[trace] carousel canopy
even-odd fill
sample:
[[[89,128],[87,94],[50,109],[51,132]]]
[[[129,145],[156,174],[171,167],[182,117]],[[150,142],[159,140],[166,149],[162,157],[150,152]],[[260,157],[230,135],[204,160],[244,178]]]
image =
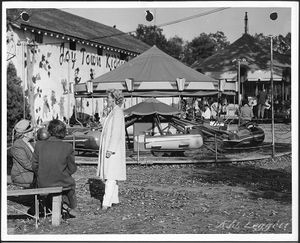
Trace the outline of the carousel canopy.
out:
[[[124,113],[127,115],[138,115],[142,116],[155,114],[166,115],[175,115],[181,113],[179,112],[181,111],[174,107],[168,105],[162,102],[161,102],[154,98],[149,98],[144,101],[133,106],[125,110]]]
[[[225,49],[199,62],[194,63],[192,67],[200,71],[217,79],[237,80],[237,63],[233,60],[241,59],[245,59],[245,61],[241,61],[241,69],[246,70],[246,79],[249,81],[257,81],[258,79],[262,81],[266,80],[270,80],[270,46],[263,46],[258,43],[255,38],[248,34],[245,34]],[[284,69],[291,67],[291,61],[290,56],[280,54],[273,51],[273,80],[282,80],[282,73]],[[242,75],[243,70],[241,70]]]
[[[179,61],[163,52],[155,46],[126,63],[111,71],[92,80],[93,82],[93,95],[96,96],[100,93],[105,93],[106,90],[113,88],[122,90],[125,95],[132,95],[137,96],[141,93],[153,92],[159,94],[165,94],[168,96],[175,96],[179,94],[200,91],[217,91],[215,85],[217,85],[218,81],[195,70],[185,65]],[[86,84],[79,84],[75,86],[75,92],[79,93],[86,91]]]

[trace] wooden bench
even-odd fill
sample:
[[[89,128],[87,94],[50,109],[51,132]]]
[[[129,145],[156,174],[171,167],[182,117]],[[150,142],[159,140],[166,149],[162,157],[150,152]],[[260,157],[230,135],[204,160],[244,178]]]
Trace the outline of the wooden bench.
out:
[[[63,190],[68,190],[68,188],[58,187],[48,187],[46,188],[25,189],[17,190],[8,190],[7,193],[7,199],[9,200],[10,197],[14,197],[28,195],[34,195],[35,211],[35,216],[30,215],[25,212],[22,211],[15,208],[14,209],[32,217],[35,219],[35,224],[36,228],[38,227],[39,213],[39,204],[38,195],[42,195],[43,196],[51,194],[52,196],[52,226],[56,226],[60,225],[61,217],[62,194]]]

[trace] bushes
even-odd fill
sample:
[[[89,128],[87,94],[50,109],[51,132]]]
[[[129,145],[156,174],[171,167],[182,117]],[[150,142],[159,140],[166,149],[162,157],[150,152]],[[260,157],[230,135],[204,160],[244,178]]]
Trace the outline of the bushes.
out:
[[[7,140],[8,144],[11,143],[12,130],[14,126],[19,120],[23,118],[24,101],[23,96],[22,85],[22,81],[18,76],[17,78],[17,74],[15,66],[11,63],[9,63],[7,69]],[[25,118],[30,119],[28,102],[25,100],[26,104],[25,105],[26,114]]]

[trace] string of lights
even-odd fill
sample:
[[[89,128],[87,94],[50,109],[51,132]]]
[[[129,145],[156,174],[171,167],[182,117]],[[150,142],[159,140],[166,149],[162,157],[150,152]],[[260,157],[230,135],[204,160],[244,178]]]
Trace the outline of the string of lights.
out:
[[[136,30],[127,32],[123,32],[115,33],[109,35],[92,37],[86,39],[84,38],[80,38],[65,34],[54,32],[50,30],[38,29],[32,28],[29,23],[30,19],[36,13],[28,9],[20,9],[21,12],[13,19],[10,19],[9,21],[18,25],[21,25],[17,20],[21,19],[24,21],[21,28],[25,30],[31,31],[33,33],[42,34],[46,36],[48,35],[52,37],[56,37],[57,39],[61,39],[59,42],[55,41],[53,42],[43,43],[43,45],[60,45],[71,41],[79,43],[85,45],[98,48],[102,48],[105,50],[111,50],[116,52],[123,53],[126,55],[136,56],[139,54],[135,51],[129,51],[114,47],[100,42],[101,39],[123,35],[132,34],[136,32]],[[180,19],[158,25],[157,27],[161,27],[170,25],[201,17],[221,11],[229,8],[218,8],[212,10],[200,13]],[[43,12],[49,12],[55,9],[43,9],[38,13]],[[27,45],[32,46],[38,46],[33,43],[27,43]],[[150,23],[154,18],[146,18],[147,22],[151,19]],[[148,16],[149,14],[153,16],[150,11],[146,11]]]
[[[211,14],[218,12],[223,11],[229,8],[229,7],[225,8],[219,8],[204,12],[201,13],[176,20],[157,25],[157,27],[162,27],[174,24],[179,23],[196,18],[202,17]],[[125,32],[116,33],[108,35],[97,36],[86,39],[85,42],[87,43],[88,41],[93,42],[93,41],[96,42],[101,39],[107,38],[124,35],[131,34],[135,33],[137,31],[135,30],[131,31]],[[58,42],[60,43],[44,43],[47,44],[60,44],[63,42]],[[30,15],[29,13],[29,19],[33,14],[35,13],[31,13]],[[63,37],[62,39],[64,39]]]

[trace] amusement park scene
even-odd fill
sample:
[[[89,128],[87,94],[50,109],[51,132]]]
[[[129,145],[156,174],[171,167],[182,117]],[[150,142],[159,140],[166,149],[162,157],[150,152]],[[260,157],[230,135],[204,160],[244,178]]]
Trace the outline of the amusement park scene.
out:
[[[127,240],[131,239],[172,240],[211,240],[221,236],[223,240],[241,240],[244,233],[248,239],[270,240],[298,240],[298,189],[293,186],[298,184],[297,142],[298,137],[297,78],[295,71],[297,60],[298,3],[292,2],[262,2],[259,7],[250,2],[214,2],[202,3],[164,2],[154,4],[82,2],[71,3],[65,2],[31,4],[24,2],[3,2],[3,10],[3,44],[2,83],[2,140],[2,190],[1,231],[7,240],[52,240],[54,235],[60,235],[59,240],[78,240],[72,236],[81,235],[89,240]]]

